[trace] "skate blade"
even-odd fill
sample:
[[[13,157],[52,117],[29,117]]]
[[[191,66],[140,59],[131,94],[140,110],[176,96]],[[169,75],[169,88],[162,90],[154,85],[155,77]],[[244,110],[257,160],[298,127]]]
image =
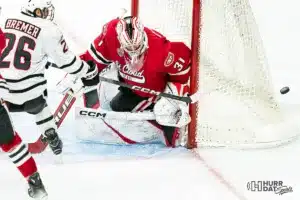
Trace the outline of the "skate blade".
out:
[[[48,195],[46,193],[45,195],[39,198],[38,200],[48,200]]]
[[[60,154],[55,156],[54,164],[55,163],[57,165],[61,165],[65,162],[63,162],[63,157],[62,153]]]
[[[34,198],[32,199],[39,200],[48,200],[48,194],[46,193],[42,193],[44,194],[40,194],[34,197],[31,197],[31,199]]]

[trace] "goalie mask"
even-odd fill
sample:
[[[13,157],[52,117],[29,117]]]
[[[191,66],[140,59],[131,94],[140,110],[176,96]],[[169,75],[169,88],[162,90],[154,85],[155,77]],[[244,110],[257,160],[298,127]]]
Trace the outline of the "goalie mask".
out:
[[[52,4],[51,0],[28,0],[27,4],[23,6],[21,10],[23,14],[28,15],[32,17],[37,17],[45,19],[52,21],[54,17],[54,13],[55,9],[53,5]]]
[[[120,43],[120,49],[125,52],[125,57],[127,57],[127,60],[131,66],[133,70],[137,70],[142,66],[144,59],[144,54],[148,46],[147,36],[144,30],[144,27],[138,18],[129,16],[130,17],[125,17],[124,19],[120,19],[120,20],[117,26],[117,36]]]

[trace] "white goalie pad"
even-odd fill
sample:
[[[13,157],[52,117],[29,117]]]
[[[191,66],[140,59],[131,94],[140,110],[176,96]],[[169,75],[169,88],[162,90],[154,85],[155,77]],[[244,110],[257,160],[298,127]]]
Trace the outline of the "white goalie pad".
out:
[[[124,120],[108,119],[103,120],[99,119],[77,119],[76,124],[76,135],[79,140],[88,141],[92,141],[97,143],[110,144],[123,144],[146,143],[158,142],[162,140],[161,139],[162,131],[147,121],[128,121]],[[101,82],[99,85],[98,91],[101,109],[103,109],[111,111],[110,104],[109,106],[110,101],[118,92],[118,86],[105,82]],[[117,71],[114,67],[110,71],[106,72],[103,76],[109,78],[117,80]]]

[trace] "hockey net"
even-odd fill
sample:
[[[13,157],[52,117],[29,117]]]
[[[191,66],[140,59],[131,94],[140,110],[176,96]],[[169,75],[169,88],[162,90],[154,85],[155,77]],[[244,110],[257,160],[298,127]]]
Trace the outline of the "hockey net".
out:
[[[190,82],[191,94],[199,89],[203,94],[199,102],[190,106],[190,113],[192,117],[192,121],[189,126],[188,137],[188,147],[192,148],[199,147],[265,148],[280,145],[293,140],[297,135],[299,129],[291,119],[287,119],[275,98],[269,68],[256,22],[250,4],[248,0],[132,0],[132,14],[140,17],[145,26],[155,29],[165,35],[170,41],[182,41],[192,48],[192,74]]]

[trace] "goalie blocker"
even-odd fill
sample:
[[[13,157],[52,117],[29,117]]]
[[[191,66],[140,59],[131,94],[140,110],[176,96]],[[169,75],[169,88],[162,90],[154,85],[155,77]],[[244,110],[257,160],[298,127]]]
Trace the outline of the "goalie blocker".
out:
[[[188,111],[188,104],[184,102],[161,97],[154,96],[149,98],[139,96],[129,89],[123,87],[119,87],[117,95],[110,101],[110,106],[113,111],[118,112],[132,112],[153,111],[155,116],[155,120],[148,120],[152,125],[162,130],[163,134],[163,141],[167,147],[174,147],[179,146],[180,136],[184,134],[186,125],[190,122],[190,117]],[[164,92],[180,96],[188,95],[188,86],[183,84],[169,82]],[[84,102],[86,107],[95,108],[99,107],[99,102],[95,101],[96,91],[86,94],[84,97]]]

